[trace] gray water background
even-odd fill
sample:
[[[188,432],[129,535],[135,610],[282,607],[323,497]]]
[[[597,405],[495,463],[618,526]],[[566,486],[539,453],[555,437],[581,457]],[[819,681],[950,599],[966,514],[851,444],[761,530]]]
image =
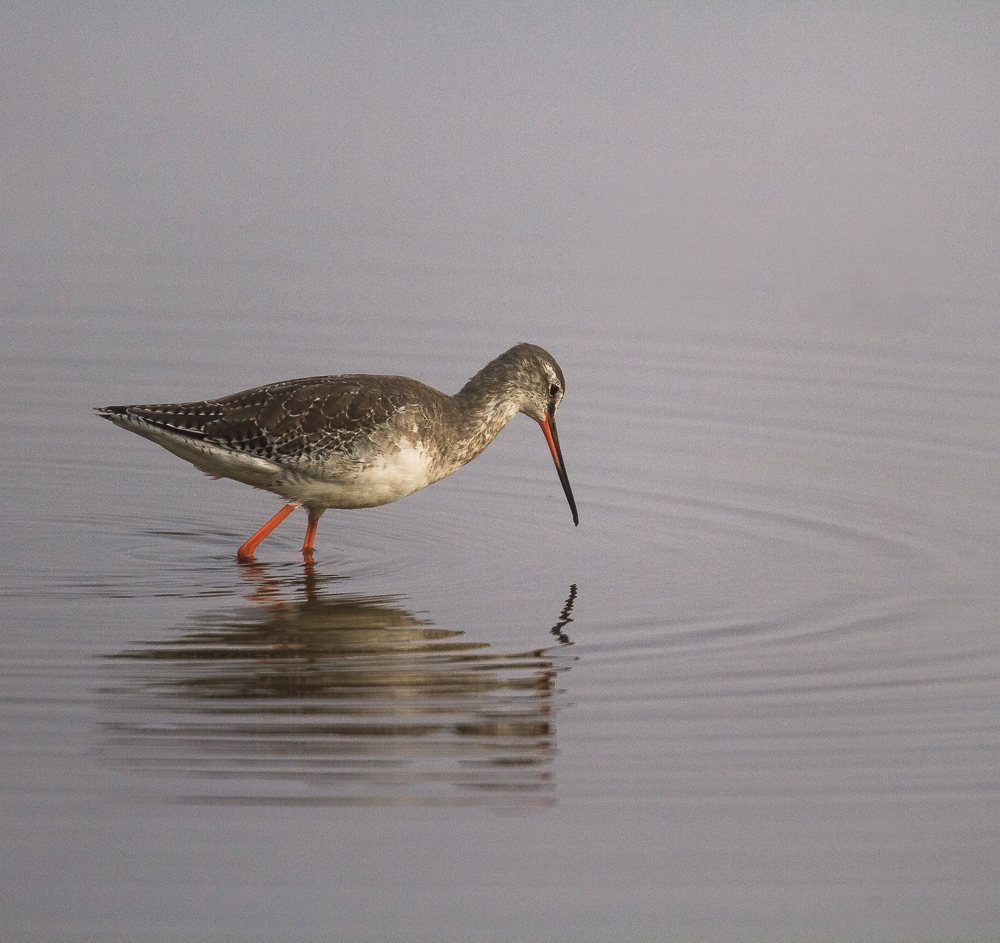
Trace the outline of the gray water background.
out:
[[[4,449],[0,455],[0,940],[995,940],[1000,922],[999,416],[999,15],[992,5],[149,5],[6,5],[0,13],[0,374]],[[282,378],[338,372],[402,373],[452,392],[489,359],[523,339],[549,348],[568,377],[558,426],[582,521],[575,530],[539,430],[521,416],[466,470],[396,505],[323,517],[313,570],[302,566],[300,511],[263,544],[254,567],[237,565],[234,549],[278,507],[277,498],[206,478],[160,449],[95,418],[91,406],[206,398]]]

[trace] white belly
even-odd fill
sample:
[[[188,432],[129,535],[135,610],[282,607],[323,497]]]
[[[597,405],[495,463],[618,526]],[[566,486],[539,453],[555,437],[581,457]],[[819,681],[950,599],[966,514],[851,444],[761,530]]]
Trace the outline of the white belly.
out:
[[[282,480],[269,489],[292,501],[308,506],[332,508],[361,508],[379,506],[393,502],[424,488],[442,476],[434,474],[428,452],[419,442],[415,444],[403,439],[400,450],[362,464],[345,459],[338,461],[335,467],[318,471],[314,469],[285,470]]]

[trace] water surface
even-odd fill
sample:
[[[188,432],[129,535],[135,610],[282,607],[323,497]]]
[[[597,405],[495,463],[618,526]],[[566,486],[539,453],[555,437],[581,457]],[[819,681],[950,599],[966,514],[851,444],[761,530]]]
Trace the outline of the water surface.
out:
[[[990,940],[1000,922],[999,384],[996,222],[993,17],[733,7],[730,15],[610,8],[555,23],[550,12],[295,12],[131,13],[5,12],[14,156],[4,169],[2,561],[0,937],[81,940]],[[519,416],[472,466],[395,506],[323,516],[311,567],[299,555],[306,515],[295,513],[241,566],[235,548],[278,508],[277,498],[206,478],[166,452],[95,417],[91,406],[209,397],[283,378],[337,372],[405,373],[452,393],[490,358],[523,339],[549,348],[568,378],[558,428],[582,522],[575,529],[540,431]]]

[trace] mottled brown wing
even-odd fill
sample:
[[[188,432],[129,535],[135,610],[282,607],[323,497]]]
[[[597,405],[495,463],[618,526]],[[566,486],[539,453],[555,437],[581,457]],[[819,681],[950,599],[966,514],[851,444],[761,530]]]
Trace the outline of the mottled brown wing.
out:
[[[208,401],[173,404],[155,404],[108,408],[102,411],[109,416],[126,414],[149,424],[229,449],[273,460],[301,457],[319,458],[331,452],[350,453],[355,442],[368,438],[400,411],[420,400],[416,393],[429,389],[409,378],[345,375],[313,377],[282,381]]]

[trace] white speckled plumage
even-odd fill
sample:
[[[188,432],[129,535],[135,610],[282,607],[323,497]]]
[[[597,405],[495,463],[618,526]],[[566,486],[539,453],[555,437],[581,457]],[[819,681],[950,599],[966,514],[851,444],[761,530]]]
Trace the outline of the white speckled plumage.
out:
[[[307,507],[310,517],[302,554],[310,560],[318,518],[328,508],[365,508],[394,502],[450,474],[479,455],[518,411],[541,424],[576,524],[578,516],[559,447],[554,416],[566,388],[562,372],[552,356],[536,345],[518,344],[483,368],[453,397],[417,381],[397,376],[343,375],[283,381],[212,400],[185,403],[103,407],[97,411],[107,419],[158,444],[212,476],[229,478],[279,495],[290,503],[239,549],[238,558],[248,561],[259,543],[297,506]]]

